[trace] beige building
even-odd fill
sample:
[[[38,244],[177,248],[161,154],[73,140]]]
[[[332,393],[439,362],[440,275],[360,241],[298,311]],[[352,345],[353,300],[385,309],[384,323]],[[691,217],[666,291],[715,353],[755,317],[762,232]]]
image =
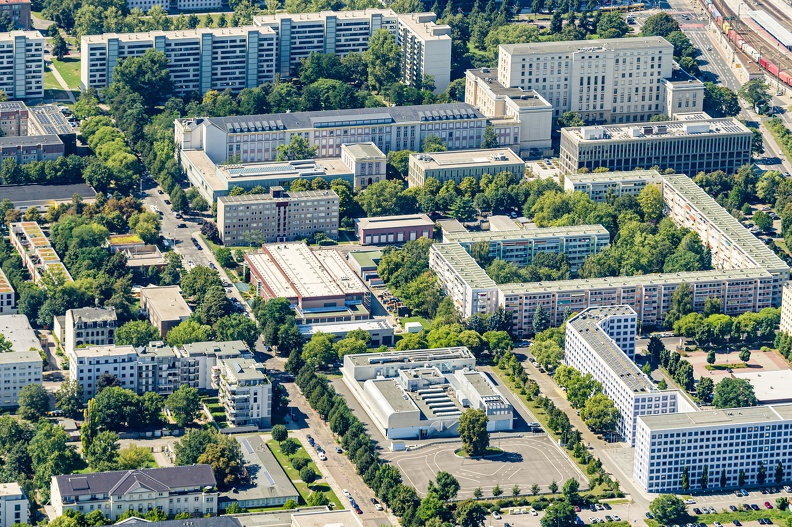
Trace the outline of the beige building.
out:
[[[661,186],[663,180],[659,172],[652,170],[634,170],[632,171],[608,172],[600,173],[590,172],[577,174],[569,174],[564,176],[564,188],[566,192],[582,192],[588,195],[594,202],[604,202],[608,196],[618,197],[625,195],[637,197],[644,188],[650,184]]]
[[[583,168],[593,171],[598,168],[606,168],[613,171],[626,171],[657,166],[662,170],[670,169],[680,174],[694,175],[700,172],[711,172],[719,169],[731,174],[751,160],[752,131],[735,118],[711,118],[705,113],[677,114],[676,120],[659,123],[646,122],[630,125],[609,125],[566,128],[561,129],[560,158],[561,171],[567,174],[574,173]]]
[[[221,241],[227,246],[244,245],[257,245],[264,243],[291,241],[298,239],[311,238],[317,233],[323,233],[332,239],[337,239],[339,223],[339,196],[332,190],[316,190],[297,192],[287,192],[282,187],[272,186],[268,194],[260,194],[219,197],[217,203],[217,225]]]
[[[792,284],[786,283],[782,290],[782,303],[780,323],[780,331],[792,335]]]
[[[509,148],[501,149],[486,149],[463,151],[452,151],[410,154],[409,159],[408,183],[410,187],[422,186],[427,178],[431,177],[442,183],[451,180],[458,184],[466,177],[474,177],[478,182],[483,174],[494,176],[502,172],[510,172],[519,180],[523,177],[525,170],[525,162]]]
[[[185,320],[192,314],[192,310],[183,299],[179,286],[148,286],[141,289],[140,297],[141,307],[146,313],[152,324],[157,327],[162,337],[166,336],[168,331]]]
[[[347,144],[341,144],[341,160],[343,164],[351,169],[354,179],[354,190],[361,190],[374,183],[386,180],[386,173],[387,161],[386,157],[374,143],[368,142],[363,143]]]
[[[117,328],[117,317],[114,308],[89,308],[70,309],[66,311],[64,322],[64,334],[65,342],[61,343],[66,353],[70,353],[79,346],[113,345],[115,341],[115,332]]]

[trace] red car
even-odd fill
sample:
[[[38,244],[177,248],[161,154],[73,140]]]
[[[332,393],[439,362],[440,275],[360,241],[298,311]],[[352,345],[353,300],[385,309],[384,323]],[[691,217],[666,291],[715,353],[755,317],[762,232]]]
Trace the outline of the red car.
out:
[[[361,509],[359,507],[355,509],[357,514],[361,514],[363,513]]]
[[[771,502],[765,502],[764,504],[767,510],[768,509],[773,509],[773,506],[769,503]]]
[[[575,506],[575,508],[574,506],[575,512],[581,512],[581,510],[579,506]]]

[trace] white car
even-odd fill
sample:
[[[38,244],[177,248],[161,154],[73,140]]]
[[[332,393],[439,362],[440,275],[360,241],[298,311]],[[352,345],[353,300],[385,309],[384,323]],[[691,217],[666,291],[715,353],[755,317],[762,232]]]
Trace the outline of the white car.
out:
[[[319,453],[319,456],[318,456],[321,461],[326,461],[327,459],[326,454],[325,456],[324,452]]]
[[[497,520],[501,520],[502,517],[501,516],[497,511],[495,511],[492,513],[492,517]]]
[[[621,521],[620,517],[617,515],[613,515],[613,517],[614,521],[618,522]]]
[[[347,489],[343,489],[342,491],[346,498],[351,498],[351,494],[350,493]]]
[[[383,511],[383,507],[378,503],[377,503],[373,505],[377,511]]]
[[[695,500],[691,499],[689,499],[685,500],[685,503],[688,504],[694,504],[696,503]]]
[[[537,511],[533,508],[532,507],[529,511],[531,515],[535,516],[539,516],[538,515]]]

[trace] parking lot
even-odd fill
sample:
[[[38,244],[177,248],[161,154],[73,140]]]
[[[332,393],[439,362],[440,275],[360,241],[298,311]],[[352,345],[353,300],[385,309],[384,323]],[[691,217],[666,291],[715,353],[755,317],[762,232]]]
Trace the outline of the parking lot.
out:
[[[613,521],[626,521],[634,525],[645,525],[643,513],[635,505],[624,500],[619,500],[607,506],[611,509],[605,510],[602,506],[595,512],[591,511],[586,507],[576,514],[586,524],[600,523],[606,524],[610,522],[605,518],[609,516]],[[544,511],[537,511],[536,517],[529,513],[523,513],[519,510],[520,514],[515,514],[513,509],[505,508],[500,511],[500,521],[490,514],[484,524],[489,527],[504,527],[508,523],[510,527],[540,527],[540,521],[544,515]]]
[[[523,494],[528,494],[532,484],[539,484],[543,492],[547,492],[549,486],[554,479],[560,488],[568,478],[575,478],[580,482],[582,491],[588,484],[573,464],[558,448],[551,444],[552,440],[543,434],[503,439],[491,439],[491,445],[502,449],[504,453],[496,457],[485,459],[471,459],[458,456],[454,453],[462,444],[458,442],[428,446],[412,451],[392,452],[382,451],[382,457],[390,461],[399,468],[404,478],[423,496],[426,492],[429,481],[434,479],[437,472],[445,471],[454,475],[460,483],[459,498],[472,497],[474,489],[481,487],[484,497],[492,497],[492,489],[499,484],[505,496],[511,495],[513,486],[518,484]]]

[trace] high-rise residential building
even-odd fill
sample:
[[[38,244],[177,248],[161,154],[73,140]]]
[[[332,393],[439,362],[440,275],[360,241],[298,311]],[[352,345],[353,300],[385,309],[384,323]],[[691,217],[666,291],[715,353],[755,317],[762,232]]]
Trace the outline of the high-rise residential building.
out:
[[[219,197],[217,203],[217,225],[221,241],[227,246],[242,245],[258,245],[262,243],[293,241],[297,239],[311,238],[317,233],[323,233],[332,239],[337,239],[339,223],[339,196],[332,190],[315,190],[296,192],[285,191],[282,187],[272,186],[268,194],[257,194]]]
[[[175,123],[175,140],[180,156],[186,151],[203,151],[213,163],[220,164],[232,158],[242,164],[276,160],[278,146],[289,143],[293,137],[305,138],[316,150],[316,158],[340,157],[343,144],[372,143],[385,155],[392,150],[408,150],[419,151],[425,138],[429,136],[438,136],[452,150],[476,149],[481,146],[487,121],[486,117],[470,105],[462,103],[452,103],[379,108],[363,108],[340,110],[223,117],[192,118],[178,119]],[[518,131],[515,142],[520,143]]]
[[[27,524],[29,521],[29,501],[25,493],[17,482],[0,484],[0,527],[11,527],[16,524]]]
[[[637,197],[647,185],[654,184],[661,187],[663,179],[657,170],[635,170],[633,171],[596,173],[592,172],[576,174],[569,174],[564,176],[564,188],[566,192],[582,192],[588,195],[594,202],[604,202],[608,196],[619,197],[624,195]]]
[[[782,292],[782,303],[780,323],[780,331],[792,335],[792,284],[788,283],[784,285]]]
[[[218,387],[220,404],[224,407],[228,421],[232,425],[236,427],[244,427],[248,426],[263,427],[269,426],[271,421],[272,393],[272,385],[266,374],[265,366],[252,359],[232,358],[226,358],[217,360],[217,365],[213,370],[213,384]]]
[[[168,67],[177,94],[182,95],[194,92],[204,93],[210,90],[226,90],[239,91],[245,88],[253,88],[274,79],[277,49],[275,32],[267,27],[246,26],[235,28],[203,28],[191,30],[163,31],[153,31],[145,33],[107,33],[100,35],[84,35],[81,40],[81,85],[83,89],[91,87],[99,89],[111,83],[113,71],[120,59],[140,56],[150,49],[164,52],[168,60]]]
[[[13,31],[6,33],[0,33],[0,88],[9,99],[26,99],[43,98],[44,94],[43,80],[44,74],[44,38],[39,31]]]
[[[639,415],[666,414],[677,412],[681,395],[675,390],[658,390],[653,381],[643,374],[634,361],[637,326],[637,314],[627,305],[588,308],[566,322],[565,363],[584,374],[590,374],[602,384],[603,393],[611,399],[620,413],[616,432],[630,445],[635,444],[635,429]]]
[[[553,106],[553,117],[557,118],[567,111],[577,112],[586,122],[615,123],[645,122],[653,115],[672,110],[671,117],[676,113],[701,111],[703,107],[704,91],[703,83],[690,77],[673,65],[673,46],[661,36],[554,42],[506,44],[500,46],[497,73],[492,73],[493,81],[505,88],[517,88],[528,91],[535,90]]]
[[[71,353],[75,348],[83,346],[112,345],[115,341],[115,332],[117,328],[117,316],[114,308],[89,308],[70,309],[66,311],[64,323],[65,342],[61,343],[66,353]]]
[[[493,313],[498,305],[499,291],[498,286],[495,282],[476,261],[461,244],[457,243],[432,244],[429,254],[429,267],[438,276],[438,281],[463,317],[467,318],[475,314],[482,315]]]
[[[767,483],[774,481],[788,481],[792,475],[792,404],[720,409],[664,415],[644,415],[637,419],[633,475],[635,480],[644,491],[651,493],[664,493],[714,491],[761,485],[760,480]],[[683,474],[687,470],[688,487],[683,487]],[[701,485],[705,470],[708,476],[706,488]],[[782,473],[780,480],[774,475],[780,465]],[[763,471],[766,479],[760,479]]]
[[[431,177],[442,183],[453,181],[458,184],[466,177],[474,177],[478,182],[483,174],[494,176],[502,172],[510,172],[519,181],[525,173],[525,162],[509,148],[502,149],[483,149],[464,151],[452,151],[410,154],[408,165],[408,183],[410,187],[423,186],[426,179]]]
[[[15,407],[19,405],[19,393],[25,386],[33,384],[42,385],[42,359],[39,352],[40,346],[38,346],[24,350],[4,353],[0,353],[0,390],[0,407],[5,408]],[[0,521],[2,518],[2,511],[0,511]],[[9,340],[14,336],[8,336]]]
[[[361,53],[368,49],[369,40],[377,30],[384,29],[393,34],[401,49],[402,80],[407,84],[420,86],[423,79],[428,75],[434,78],[436,92],[444,91],[450,81],[451,29],[448,25],[437,25],[435,13],[396,14],[392,9],[368,9],[359,11],[326,11],[310,13],[263,15],[254,18],[254,25],[272,28],[278,36],[278,47],[277,72],[284,76],[295,75],[301,60],[306,58],[312,53],[325,53],[343,56],[349,53]]]
[[[0,315],[17,314],[15,292],[12,285],[3,271],[0,268]]]
[[[612,171],[625,171],[656,166],[663,170],[670,169],[680,174],[692,174],[721,170],[730,174],[736,172],[738,168],[751,162],[752,131],[735,118],[712,118],[702,112],[676,115],[675,120],[658,123],[648,122],[620,125],[616,124],[567,128],[561,129],[560,158],[560,168],[563,173],[572,174],[583,168],[593,171],[598,168],[606,168]]]

